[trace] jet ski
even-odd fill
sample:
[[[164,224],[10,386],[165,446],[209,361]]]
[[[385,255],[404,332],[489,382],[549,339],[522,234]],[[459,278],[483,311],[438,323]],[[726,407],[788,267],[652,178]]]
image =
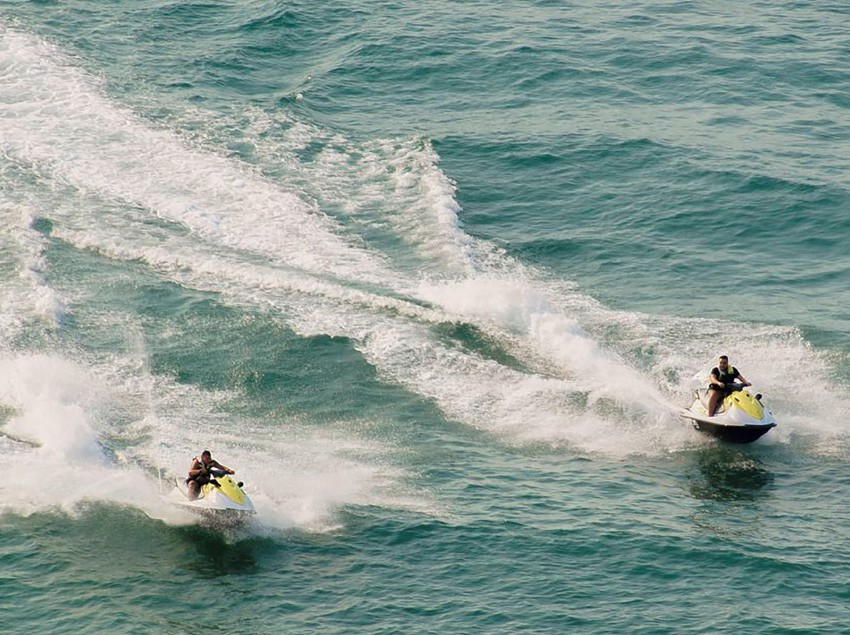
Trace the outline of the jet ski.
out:
[[[762,402],[761,394],[754,395],[741,384],[737,383],[726,387],[731,391],[725,397],[713,416],[708,415],[709,392],[707,388],[702,388],[695,391],[695,399],[690,408],[681,410],[682,416],[691,420],[696,429],[725,441],[733,443],[750,443],[761,437],[777,425],[772,413]]]
[[[201,486],[198,498],[190,501],[187,483],[184,478],[175,478],[175,489],[172,497],[178,505],[218,523],[235,524],[246,522],[256,513],[251,499],[243,489],[243,483],[235,481],[231,476],[221,470],[215,469],[210,471],[213,477],[209,482]]]

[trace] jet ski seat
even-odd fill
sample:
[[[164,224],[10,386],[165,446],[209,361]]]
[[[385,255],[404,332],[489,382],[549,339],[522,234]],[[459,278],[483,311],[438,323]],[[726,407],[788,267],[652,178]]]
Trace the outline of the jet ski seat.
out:
[[[706,388],[701,388],[694,391],[695,396],[700,402],[703,406],[707,413],[709,406],[709,390]],[[718,405],[715,415],[719,414],[725,411],[724,405],[721,399],[721,401]]]

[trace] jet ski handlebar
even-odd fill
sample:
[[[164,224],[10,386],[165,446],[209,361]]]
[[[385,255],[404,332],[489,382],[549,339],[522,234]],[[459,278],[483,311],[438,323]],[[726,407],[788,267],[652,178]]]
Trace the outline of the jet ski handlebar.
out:
[[[729,392],[734,392],[743,390],[746,388],[751,386],[751,384],[747,384],[739,382],[734,382],[725,385],[725,390]]]

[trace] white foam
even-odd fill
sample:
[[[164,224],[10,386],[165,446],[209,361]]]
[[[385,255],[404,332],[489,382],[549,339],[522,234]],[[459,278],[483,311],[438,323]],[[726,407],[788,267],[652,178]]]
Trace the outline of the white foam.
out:
[[[434,400],[448,416],[517,441],[568,444],[583,450],[614,453],[655,452],[688,442],[688,437],[674,418],[668,398],[657,391],[654,378],[639,374],[610,351],[604,350],[576,321],[559,314],[529,280],[492,278],[430,285],[421,294],[444,308],[439,312],[402,301],[352,290],[323,281],[306,279],[300,274],[215,256],[177,239],[163,246],[139,244],[117,235],[106,237],[100,227],[94,232],[54,232],[58,237],[80,247],[96,248],[113,258],[145,261],[184,284],[225,293],[234,301],[254,306],[271,306],[283,311],[292,327],[303,335],[327,334],[349,337],[362,343],[361,350],[386,378]],[[517,331],[561,370],[559,379],[511,370],[498,363],[436,343],[426,324],[465,319],[493,333]]]
[[[0,76],[7,80],[0,92],[13,105],[5,114],[4,150],[74,188],[81,204],[65,208],[53,235],[79,249],[92,249],[112,259],[141,261],[177,283],[222,294],[224,301],[278,310],[297,333],[349,336],[385,379],[433,400],[448,417],[491,432],[510,442],[543,442],[615,454],[665,451],[692,442],[686,427],[671,416],[676,400],[688,401],[683,377],[692,375],[719,343],[734,343],[743,368],[769,390],[781,388],[782,375],[766,361],[787,331],[748,334],[746,326],[719,321],[684,320],[608,310],[564,282],[550,280],[463,231],[452,181],[440,170],[435,150],[422,140],[380,140],[360,145],[302,122],[288,121],[287,135],[269,135],[285,146],[267,152],[265,170],[272,172],[269,157],[281,156],[283,172],[303,189],[297,193],[230,160],[191,146],[169,131],[156,128],[106,98],[100,85],[56,50],[35,39],[6,29],[0,52]],[[283,505],[282,516],[310,523],[323,516],[324,501],[367,500],[384,476],[363,465],[339,462],[340,469],[351,470],[352,490],[329,491],[322,475],[314,473],[317,504],[300,513]],[[409,253],[379,256],[356,237],[341,239],[342,225],[319,212],[314,200],[337,206],[335,213],[363,221],[361,227],[399,236],[418,253],[407,277],[394,273]],[[787,355],[808,370],[824,414],[839,412],[847,398],[827,381],[828,367],[798,339],[787,338]],[[436,333],[433,326],[447,322],[469,322],[520,363],[511,366]],[[188,415],[161,446],[168,461],[185,455],[202,424]],[[292,502],[294,493],[274,480],[256,495]],[[318,142],[323,148],[311,162],[300,162],[296,152]],[[778,400],[775,409],[805,410],[803,399]],[[247,131],[259,138],[276,123],[258,120]],[[117,213],[90,204],[91,197],[109,198]],[[145,424],[162,437],[167,426],[148,416]],[[150,212],[181,227],[150,225]],[[433,275],[423,282],[422,269]]]
[[[363,230],[364,234],[376,233],[400,239],[407,250],[393,255],[393,263],[400,266],[406,264],[415,271],[427,270],[442,275],[448,272],[457,275],[472,273],[498,251],[488,244],[474,239],[463,231],[459,217],[460,207],[455,198],[456,185],[439,168],[440,158],[428,140],[417,137],[369,140],[357,143],[343,136],[295,119],[288,114],[270,113],[250,108],[233,121],[221,118],[221,114],[192,110],[185,118],[190,121],[205,120],[210,121],[209,142],[214,146],[221,143],[230,129],[235,127],[249,131],[252,157],[268,174],[284,174],[287,182],[297,183],[306,195]],[[306,147],[319,148],[310,159],[301,159],[300,155]],[[179,127],[185,119],[177,117],[174,122]]]
[[[283,311],[291,327],[304,336],[323,334],[351,337],[386,379],[434,400],[448,416],[514,441],[565,444],[581,450],[621,455],[635,452],[652,453],[671,450],[693,441],[693,435],[671,415],[676,404],[658,390],[659,378],[674,361],[663,356],[648,372],[638,372],[611,350],[602,349],[595,338],[575,319],[568,317],[551,301],[551,287],[520,276],[508,279],[492,275],[455,282],[422,284],[418,294],[441,307],[437,311],[402,300],[357,290],[295,272],[209,253],[208,247],[174,238],[166,245],[146,244],[137,231],[108,234],[100,227],[90,231],[55,231],[54,235],[79,247],[97,249],[112,258],[145,261],[182,284],[225,293],[233,302],[255,306],[270,306]],[[459,319],[473,323],[495,336],[515,334],[555,365],[544,375],[519,371],[435,341],[428,325]],[[574,294],[567,303],[580,314],[608,324],[620,319],[622,328],[640,332],[644,345],[665,349],[666,328],[642,321],[639,315],[606,311],[590,300],[578,298]],[[673,385],[673,396],[687,401],[687,390]],[[688,332],[704,327],[696,323],[683,329]],[[521,353],[523,348],[510,348],[511,353]],[[672,320],[682,329],[683,320]]]
[[[147,417],[132,424],[132,435],[151,439],[149,443],[135,444],[129,454],[133,461],[155,466],[166,474],[165,488],[171,488],[171,476],[181,477],[188,469],[191,457],[196,456],[204,449],[212,449],[216,459],[235,470],[254,500],[261,527],[283,529],[294,527],[309,531],[325,531],[338,527],[337,511],[347,505],[374,505],[412,509],[430,514],[432,506],[427,497],[408,490],[404,471],[386,459],[394,453],[393,449],[378,442],[359,439],[343,426],[313,430],[299,418],[274,421],[259,421],[226,415],[221,408],[237,395],[209,393],[190,386],[175,384],[166,377],[148,375],[143,364],[139,373],[125,375],[121,383],[124,391],[148,395],[149,407]],[[134,336],[133,343],[142,360],[146,358],[144,340]]]
[[[434,400],[448,416],[510,439],[538,442],[571,443],[588,451],[619,446],[622,453],[644,446],[655,449],[659,442],[654,436],[642,446],[618,433],[618,429],[642,420],[653,426],[664,419],[664,413],[632,404],[617,392],[617,383],[608,384],[579,371],[575,377],[556,378],[510,369],[495,361],[435,341],[430,325],[459,318],[458,312],[438,312],[418,305],[326,284],[299,280],[297,275],[197,253],[188,245],[159,247],[132,245],[115,235],[106,241],[101,234],[61,232],[57,235],[77,246],[97,247],[113,257],[145,261],[184,284],[221,293],[232,302],[254,306],[270,306],[282,312],[291,328],[305,337],[322,334],[351,338],[386,379]],[[578,330],[573,336],[587,349],[587,360],[595,360],[597,374],[620,367]],[[546,328],[539,327],[534,330],[543,347],[548,338]],[[476,319],[467,312],[462,317],[489,326],[483,319]],[[533,324],[528,315],[514,324]],[[570,398],[579,393],[578,406]],[[566,323],[566,332],[576,326]]]
[[[39,448],[10,454],[3,457],[4,468],[11,478],[0,484],[2,507],[24,513],[59,507],[72,513],[80,501],[89,499],[108,500],[125,503],[137,499],[150,503],[150,492],[136,482],[141,474],[139,470],[120,470],[110,465],[95,432],[96,424],[91,413],[102,399],[101,387],[84,368],[55,356],[41,355],[0,358],[0,402],[16,412],[4,426],[10,432],[40,444]]]
[[[455,197],[456,186],[438,167],[439,157],[427,140],[415,139],[398,147],[384,149],[390,156],[388,161],[396,195],[402,211],[398,217],[407,237],[416,237],[415,241],[423,252],[437,258],[453,273],[472,274],[476,269],[476,242],[462,230],[459,218],[460,207]]]
[[[31,211],[33,207],[0,194],[0,237],[9,266],[16,275],[5,276],[0,287],[0,317],[0,331],[7,342],[23,330],[28,320],[37,320],[49,329],[57,327],[67,314],[67,300],[46,283],[44,276],[46,265],[44,257],[45,239],[31,227],[34,219]]]
[[[55,355],[20,355],[0,358],[0,403],[11,413],[3,428],[17,437],[35,442],[39,447],[11,442],[0,447],[0,454],[10,478],[0,485],[0,508],[23,514],[56,509],[75,515],[84,501],[106,501],[140,508],[149,515],[173,523],[198,522],[192,516],[171,506],[166,499],[175,475],[183,475],[191,457],[199,453],[199,444],[216,449],[216,457],[237,470],[258,506],[260,520],[264,527],[295,528],[320,532],[336,526],[335,516],[341,506],[364,504],[430,509],[427,499],[405,492],[403,472],[384,459],[390,451],[374,443],[360,441],[345,433],[305,433],[300,425],[270,428],[267,424],[229,418],[217,410],[225,396],[175,384],[166,378],[145,375],[144,364],[135,367],[124,358],[110,365],[91,368]],[[127,445],[121,452],[109,449]]]
[[[8,105],[0,113],[4,128],[2,147],[6,153],[32,163],[85,192],[91,191],[147,209],[164,219],[182,224],[200,236],[228,247],[264,254],[276,261],[315,273],[328,272],[358,280],[387,282],[392,276],[379,257],[339,237],[339,227],[308,202],[280,188],[238,164],[215,155],[188,147],[170,132],[149,126],[129,111],[107,100],[94,79],[74,66],[60,52],[45,43],[0,25],[3,35],[0,52],[0,99]]]

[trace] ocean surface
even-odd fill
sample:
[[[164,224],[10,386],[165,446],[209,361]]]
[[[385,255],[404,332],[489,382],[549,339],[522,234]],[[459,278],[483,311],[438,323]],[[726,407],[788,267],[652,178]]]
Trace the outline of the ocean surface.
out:
[[[0,634],[368,634],[850,633],[850,7],[844,2],[742,2],[370,1],[4,0],[0,5],[0,432]],[[752,446],[732,446],[702,436],[676,415],[723,352],[765,396],[780,425]],[[243,529],[211,527],[167,502],[172,482],[204,447],[242,478],[259,514]]]

